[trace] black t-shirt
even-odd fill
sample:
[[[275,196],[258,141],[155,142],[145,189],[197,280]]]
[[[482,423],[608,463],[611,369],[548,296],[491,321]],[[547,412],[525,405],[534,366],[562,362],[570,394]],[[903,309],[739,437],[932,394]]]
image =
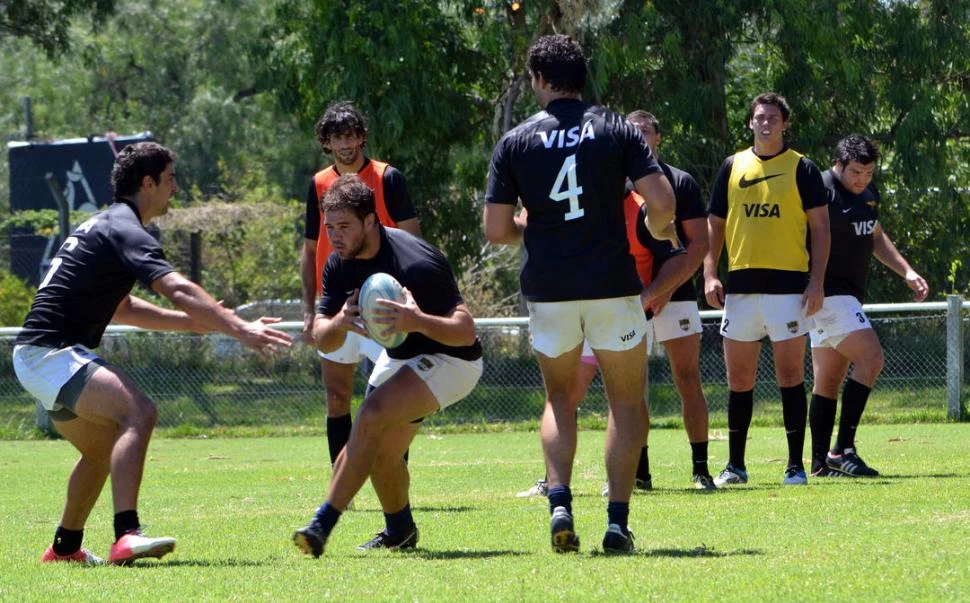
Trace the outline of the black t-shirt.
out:
[[[157,279],[175,270],[166,260],[160,244],[144,229],[137,208],[128,201],[119,201],[83,223],[67,238],[55,257],[39,288],[16,343],[63,348],[77,343],[93,349],[99,345],[103,333],[121,302],[130,292],[136,280],[148,286]]]
[[[700,188],[694,178],[686,172],[660,161],[661,168],[672,185],[676,201],[676,211],[675,224],[679,239],[686,245],[688,240],[683,227],[683,222],[695,219],[702,219],[706,222],[707,212]],[[672,293],[671,301],[696,301],[697,297],[694,281],[696,273]],[[644,234],[650,235],[643,223],[646,210],[642,208],[639,220],[637,234],[643,244],[640,227]],[[656,275],[664,260],[654,254],[653,274]]]
[[[504,135],[495,147],[489,168],[486,203],[514,205],[520,200],[529,213],[524,236],[527,259],[520,276],[521,292],[530,301],[551,302],[619,297],[638,294],[641,288],[626,235],[623,203],[626,179],[636,180],[661,170],[638,131],[622,117],[600,106],[590,106],[577,99],[558,99]]]
[[[781,294],[802,293],[808,283],[808,273],[784,270],[760,268],[750,268],[732,271],[725,286],[725,292],[740,294],[750,293]],[[806,212],[810,209],[828,204],[829,196],[822,182],[820,173],[816,165],[806,157],[801,157],[796,168],[796,184],[803,208]],[[723,219],[727,219],[729,181],[734,161],[734,154],[724,160],[715,178],[710,195],[709,213]],[[766,161],[777,155],[760,158]],[[788,150],[786,146],[779,154]],[[810,241],[806,240],[807,247]]]
[[[388,213],[396,224],[409,219],[417,218],[417,214],[408,194],[405,178],[401,172],[392,166],[388,165],[383,173],[382,180],[384,200]],[[320,233],[320,209],[315,180],[311,178],[306,196],[305,209],[305,225],[304,238],[311,240],[318,240]],[[371,161],[368,157],[363,165],[365,166]]]
[[[831,233],[831,250],[824,281],[825,296],[854,295],[861,303],[865,301],[867,280],[874,247],[873,233],[878,220],[880,195],[872,183],[860,194],[856,195],[844,188],[839,180],[830,169],[822,174],[823,181],[832,198],[829,210]]]
[[[336,252],[331,253],[323,270],[323,293],[318,305],[318,312],[329,317],[336,316],[354,290],[360,288],[367,277],[378,272],[390,274],[411,292],[419,308],[426,314],[444,317],[463,301],[450,266],[442,252],[430,244],[402,230],[380,226],[380,248],[374,258],[342,260]],[[475,360],[482,357],[482,349],[478,338],[472,345],[459,347],[449,346],[416,332],[411,332],[400,346],[387,350],[389,357],[397,359],[409,359],[420,355],[441,353],[466,360]]]

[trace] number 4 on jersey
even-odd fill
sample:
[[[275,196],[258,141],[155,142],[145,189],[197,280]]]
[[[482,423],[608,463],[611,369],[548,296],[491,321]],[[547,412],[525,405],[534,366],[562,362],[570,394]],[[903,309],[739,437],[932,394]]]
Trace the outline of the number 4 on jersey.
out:
[[[569,203],[569,211],[565,213],[564,218],[567,221],[580,218],[584,215],[584,211],[579,204],[579,197],[583,192],[583,188],[577,184],[576,167],[576,155],[574,154],[567,157],[564,161],[553,186],[549,194],[549,198],[554,201],[562,201],[568,199]],[[565,179],[568,188],[562,190]]]

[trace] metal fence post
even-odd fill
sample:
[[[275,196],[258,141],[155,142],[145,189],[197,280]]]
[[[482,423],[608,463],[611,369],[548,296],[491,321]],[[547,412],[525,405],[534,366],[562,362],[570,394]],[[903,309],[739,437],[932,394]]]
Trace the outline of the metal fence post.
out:
[[[956,421],[962,420],[962,409],[961,396],[964,376],[963,371],[963,335],[962,312],[963,298],[959,295],[947,295],[947,415],[949,420]]]

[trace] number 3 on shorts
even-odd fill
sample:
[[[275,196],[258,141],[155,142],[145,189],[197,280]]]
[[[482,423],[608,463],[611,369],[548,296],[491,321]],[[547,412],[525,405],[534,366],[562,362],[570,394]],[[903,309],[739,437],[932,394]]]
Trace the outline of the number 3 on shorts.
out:
[[[583,192],[583,188],[577,184],[576,169],[576,154],[566,157],[560,169],[555,182],[549,194],[549,198],[554,201],[562,201],[568,199],[569,203],[569,211],[565,213],[564,218],[567,221],[583,217],[584,211],[579,204],[579,197]],[[561,190],[565,179],[568,188]]]

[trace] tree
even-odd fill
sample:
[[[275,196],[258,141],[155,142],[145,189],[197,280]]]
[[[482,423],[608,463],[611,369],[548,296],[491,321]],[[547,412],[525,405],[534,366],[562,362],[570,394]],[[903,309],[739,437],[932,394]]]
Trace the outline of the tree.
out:
[[[26,38],[41,48],[51,57],[59,56],[70,47],[70,25],[75,18],[84,15],[89,15],[96,21],[105,18],[113,12],[115,7],[115,0],[8,0],[0,4],[0,37]]]

